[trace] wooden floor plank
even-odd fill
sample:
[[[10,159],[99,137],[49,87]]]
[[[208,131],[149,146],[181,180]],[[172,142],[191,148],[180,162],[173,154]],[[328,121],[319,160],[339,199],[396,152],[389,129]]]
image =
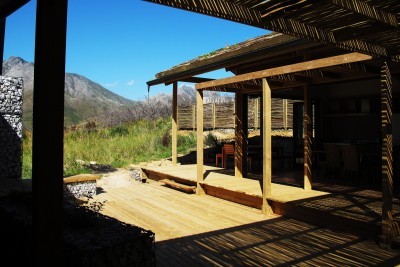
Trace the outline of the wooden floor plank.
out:
[[[107,200],[101,212],[130,224],[137,225],[154,232],[156,239],[156,258],[157,266],[290,266],[306,265],[327,266],[367,266],[371,264],[375,266],[396,266],[388,263],[400,263],[400,253],[395,251],[385,251],[381,249],[373,242],[354,235],[322,229],[313,225],[280,216],[268,216],[261,214],[259,210],[206,195],[200,196],[193,194],[187,194],[164,186],[158,182],[149,180],[147,183],[135,182],[129,187],[111,189],[94,197],[94,201],[100,201]]]

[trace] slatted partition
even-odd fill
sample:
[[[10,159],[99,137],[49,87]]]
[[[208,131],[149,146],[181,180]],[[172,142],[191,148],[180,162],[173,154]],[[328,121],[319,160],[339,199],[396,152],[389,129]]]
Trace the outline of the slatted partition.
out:
[[[209,103],[204,105],[204,128],[207,129],[230,128],[234,128],[234,109],[235,111],[234,102],[227,103]],[[272,129],[291,129],[293,121],[293,106],[294,100],[275,98],[272,101]],[[196,110],[196,105],[190,106],[182,106],[178,107],[178,129],[195,129],[196,125],[196,118],[195,114]],[[248,128],[259,129],[261,120],[260,113],[261,108],[260,105],[261,101],[259,98],[249,99],[248,112]]]

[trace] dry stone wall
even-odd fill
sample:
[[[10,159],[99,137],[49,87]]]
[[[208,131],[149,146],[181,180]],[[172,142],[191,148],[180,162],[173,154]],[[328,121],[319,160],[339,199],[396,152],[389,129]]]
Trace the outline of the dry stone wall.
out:
[[[23,79],[21,78],[8,77],[0,76],[0,178],[20,178],[22,174],[22,115],[23,93]]]

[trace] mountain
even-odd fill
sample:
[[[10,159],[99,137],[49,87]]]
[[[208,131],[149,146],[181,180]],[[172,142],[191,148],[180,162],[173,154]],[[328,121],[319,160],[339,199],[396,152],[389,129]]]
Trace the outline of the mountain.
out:
[[[66,73],[65,80],[65,102],[64,117],[66,125],[78,123],[86,119],[96,116],[109,110],[115,110],[116,108],[129,107],[134,105],[135,101],[130,100],[116,94],[83,76],[71,73]],[[23,119],[25,127],[31,128],[32,122],[32,114],[34,67],[33,63],[28,62],[19,57],[11,57],[3,62],[3,76],[23,77],[24,81]]]

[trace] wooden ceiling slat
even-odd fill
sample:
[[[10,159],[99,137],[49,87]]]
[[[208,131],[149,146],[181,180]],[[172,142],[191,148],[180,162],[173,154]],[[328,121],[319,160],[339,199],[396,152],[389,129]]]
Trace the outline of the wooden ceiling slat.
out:
[[[187,10],[207,15],[221,18],[255,26],[262,27],[261,22],[260,15],[257,10],[251,10],[245,7],[239,6],[226,1],[214,0],[205,1],[201,0],[184,1],[180,0],[143,0],[145,1],[169,6],[173,7]]]
[[[258,27],[306,39],[317,41],[324,44],[329,44],[352,51],[369,54],[375,56],[400,62],[400,39],[393,30],[397,31],[400,23],[400,0],[268,0],[175,0],[144,0],[151,2],[167,5]],[[350,32],[348,28],[352,30],[354,34]],[[375,34],[367,34],[371,31]]]
[[[348,1],[338,0],[327,0],[332,4],[339,7],[350,11],[356,13],[360,14],[368,18],[388,25],[396,28],[399,26],[399,22],[395,14],[389,13],[372,6],[367,3],[363,1],[357,0]]]

